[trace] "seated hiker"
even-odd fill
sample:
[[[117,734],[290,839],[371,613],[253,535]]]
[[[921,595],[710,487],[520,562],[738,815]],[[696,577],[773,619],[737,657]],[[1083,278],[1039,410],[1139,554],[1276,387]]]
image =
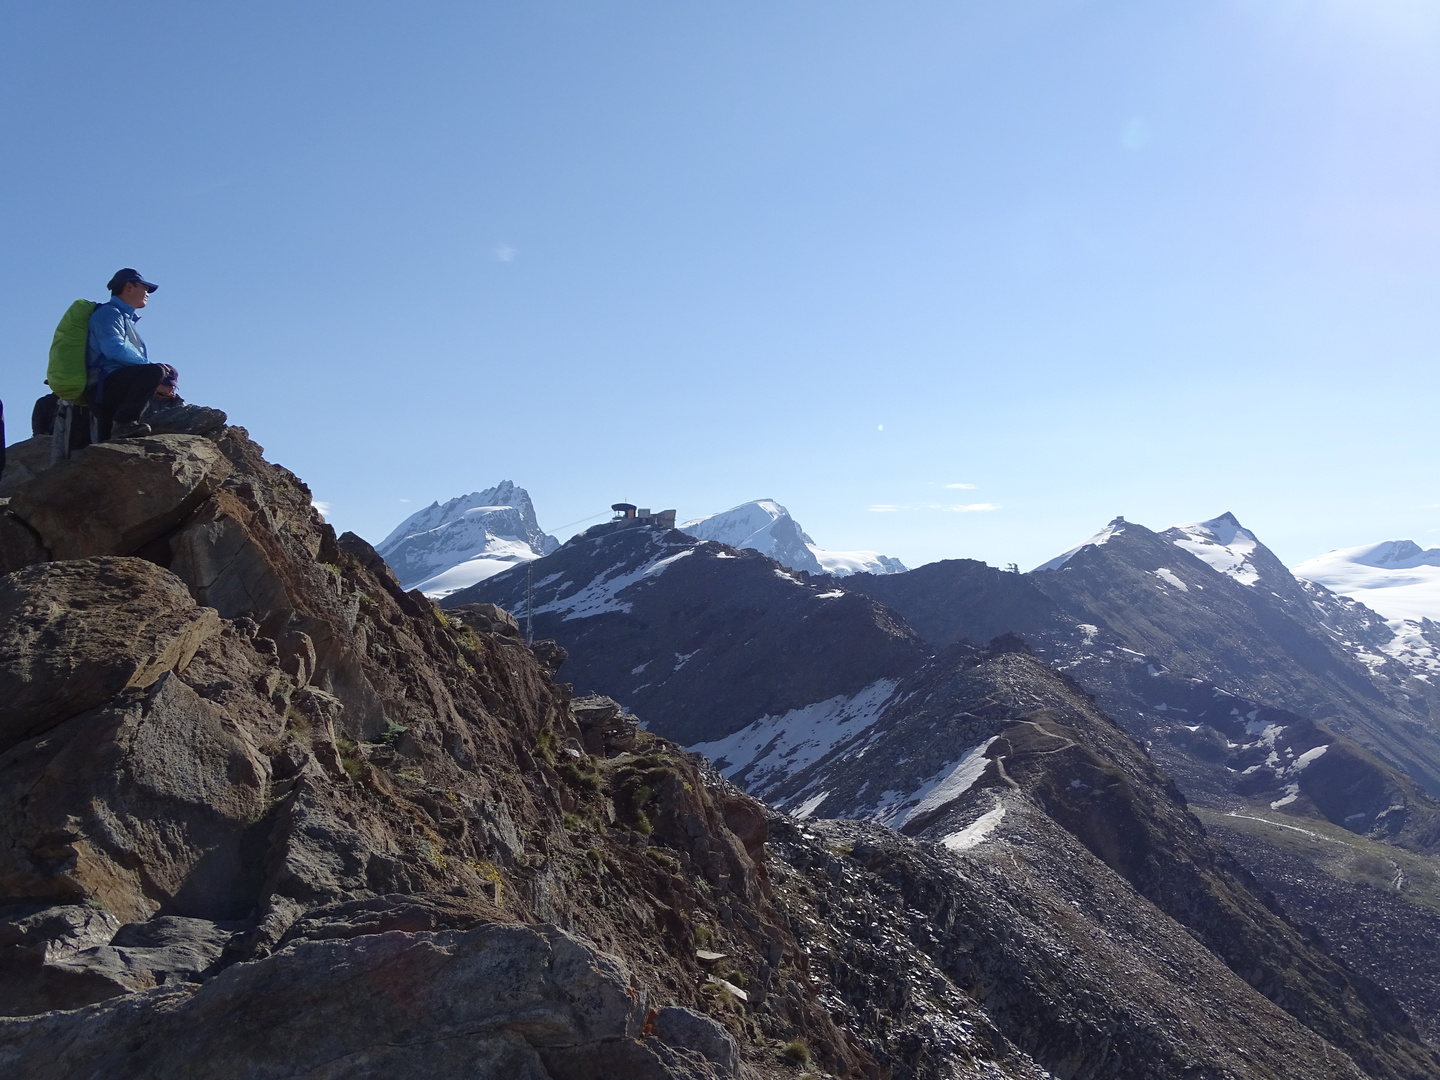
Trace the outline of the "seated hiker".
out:
[[[136,329],[139,313],[158,286],[145,280],[131,267],[117,271],[108,284],[111,300],[96,307],[90,318],[85,359],[99,441],[150,434],[152,428],[141,419],[152,401],[179,401],[175,394],[177,374],[172,366],[149,362],[147,350]]]

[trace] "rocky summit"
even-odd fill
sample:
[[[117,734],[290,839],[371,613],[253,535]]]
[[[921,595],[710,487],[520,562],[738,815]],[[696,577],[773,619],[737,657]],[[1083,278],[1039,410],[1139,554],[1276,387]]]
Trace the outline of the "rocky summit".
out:
[[[325,524],[300,478],[269,461],[241,427],[179,419],[150,436],[89,447],[55,466],[35,441],[12,448],[0,525],[0,1076],[48,1077],[723,1078],[1415,1078],[1440,1075],[1440,1063],[1401,1003],[1287,913],[1204,828],[1148,753],[1072,680],[1014,639],[936,649],[878,599],[788,570],[760,554],[653,528],[596,529],[537,563],[533,613],[468,588],[437,605],[402,585],[370,544]],[[755,719],[808,714],[815,734],[751,770],[792,813],[770,807],[664,736],[744,742]],[[804,713],[837,698],[851,711]],[[490,579],[503,591],[524,569]]]

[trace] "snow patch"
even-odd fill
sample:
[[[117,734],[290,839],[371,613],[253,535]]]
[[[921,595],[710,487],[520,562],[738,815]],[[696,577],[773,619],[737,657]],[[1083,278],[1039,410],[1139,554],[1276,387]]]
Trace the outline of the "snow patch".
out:
[[[1422,678],[1440,674],[1440,651],[1435,642],[1435,635],[1427,637],[1421,624],[1414,621],[1403,619],[1386,620],[1386,626],[1394,636],[1388,644],[1380,646],[1382,652],[1405,665]]]
[[[609,612],[630,612],[632,605],[618,599],[619,594],[631,586],[648,578],[656,578],[677,561],[693,554],[696,548],[689,548],[667,555],[653,558],[638,568],[628,572],[618,572],[597,578],[569,596],[559,596],[535,609],[536,614],[551,612],[563,614],[564,621],[590,617]]]
[[[1163,582],[1184,592],[1189,592],[1189,587],[1168,568],[1160,567],[1152,573]]]
[[[1126,523],[1122,517],[1117,517],[1109,523],[1099,532],[1082,543],[1051,560],[1036,567],[1034,572],[1057,570],[1064,566],[1075,554],[1087,547],[1104,545],[1115,536],[1124,532]]]
[[[948,849],[957,852],[973,848],[985,840],[999,824],[1005,813],[1005,806],[999,805],[988,811],[969,826],[945,836],[940,842]]]
[[[1299,790],[1299,783],[1291,783],[1285,789],[1286,793],[1284,796],[1270,803],[1270,809],[1277,809],[1295,802],[1298,798]]]
[[[777,715],[767,715],[725,738],[686,747],[714,761],[726,778],[744,782],[748,791],[763,798],[778,784],[865,732],[889,704],[897,685],[896,680],[880,679],[851,696],[840,695]]]
[[[1322,756],[1328,749],[1328,744],[1324,744],[1306,751],[1297,757],[1291,768],[1297,772],[1304,769]]]
[[[880,823],[897,830],[913,819],[931,810],[940,808],[964,794],[983,773],[989,762],[986,752],[996,738],[992,737],[984,742],[965,751],[957,762],[948,762],[907,795],[897,792],[887,792],[871,817]]]
[[[792,816],[800,820],[808,819],[831,794],[827,791],[823,791],[805,800],[793,813]]]

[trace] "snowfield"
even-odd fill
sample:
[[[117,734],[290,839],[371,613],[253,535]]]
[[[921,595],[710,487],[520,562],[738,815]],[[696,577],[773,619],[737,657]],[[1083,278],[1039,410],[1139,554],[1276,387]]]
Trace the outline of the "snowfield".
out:
[[[1109,523],[1099,532],[1085,541],[1060,555],[1034,568],[1034,572],[1059,570],[1076,554],[1087,547],[1104,545],[1114,536],[1124,532],[1126,523],[1122,517],[1117,517]]]
[[[1321,584],[1336,593],[1359,601],[1388,619],[1418,621],[1424,619],[1440,622],[1440,548],[1422,549],[1413,540],[1403,539],[1335,550],[1302,562],[1293,568],[1295,576]]]

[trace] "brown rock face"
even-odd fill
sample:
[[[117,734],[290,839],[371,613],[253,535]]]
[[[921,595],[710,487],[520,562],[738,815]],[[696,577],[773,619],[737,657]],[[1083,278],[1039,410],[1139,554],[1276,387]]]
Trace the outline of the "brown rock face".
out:
[[[0,578],[0,750],[45,731],[64,720],[109,701],[124,690],[149,688],[165,672],[184,668],[206,638],[220,631],[220,621],[212,610],[197,606],[182,583],[172,574],[142,559],[96,558],[73,562],[37,564]]]
[[[88,899],[128,921],[147,919],[158,911],[220,918],[245,916],[251,903],[244,894],[258,886],[258,867],[245,865],[249,825],[264,815],[272,763],[220,711],[180,680],[168,674],[148,690],[123,692],[107,703],[0,755],[0,803],[9,808],[0,828],[0,889],[6,896],[71,903]]]
[[[239,498],[228,491],[205,503],[200,512],[170,539],[171,569],[187,583],[200,602],[216,608],[223,617],[253,616],[264,625],[277,615],[285,622],[293,610],[282,573],[251,525],[256,514]]]
[[[8,509],[9,499],[0,500],[0,573],[8,573],[34,563],[45,561],[48,557],[36,533]]]
[[[221,428],[206,448],[183,436],[135,440],[145,453],[97,447],[20,485],[16,497],[50,516],[127,546],[143,535],[81,513],[93,477],[66,489],[51,478],[57,470],[131,463],[115,483],[141,489],[159,462],[224,460],[201,480],[172,487],[148,526],[138,555],[40,562],[0,579],[0,982],[0,1011],[25,1014],[124,996],[117,1012],[52,1013],[67,1031],[109,1029],[129,1047],[153,1031],[145,1053],[118,1067],[99,1039],[71,1063],[75,1069],[156,1077],[209,1056],[185,1045],[185,1029],[211,1047],[215,1036],[273,992],[276,1017],[311,1016],[282,1051],[297,1058],[385,986],[401,1004],[356,1022],[341,1057],[344,1075],[488,1075],[547,1077],[700,1077],[736,1075],[726,1034],[703,1021],[636,1043],[629,1018],[582,1029],[563,1017],[538,1023],[470,1016],[462,1037],[427,1004],[432,982],[480,1002],[430,961],[471,946],[413,941],[388,953],[374,943],[422,933],[486,934],[499,922],[556,922],[626,960],[630,973],[583,993],[621,995],[628,1018],[648,994],[657,1007],[685,1006],[721,1017],[730,1033],[778,1045],[804,1033],[818,1062],[861,1076],[870,1060],[829,1022],[814,992],[767,999],[760,988],[748,1013],[708,983],[695,951],[702,938],[731,957],[726,979],[737,986],[766,970],[803,972],[805,960],[766,895],[757,834],[740,841],[725,824],[730,813],[686,755],[641,731],[603,758],[584,753],[567,686],[553,681],[564,652],[535,656],[504,611],[467,625],[405,590],[360,537],[336,537],[315,512],[303,482],[265,459],[241,428]],[[52,1029],[0,1019],[0,1072],[40,1075]],[[216,1076],[258,1070],[274,1023],[267,1020],[215,1061]],[[165,1020],[190,982],[207,988],[240,976],[221,1005]],[[115,937],[78,940],[63,914],[99,910]],[[552,961],[521,949],[509,961],[533,982]],[[172,924],[190,926],[178,945],[166,936]],[[10,945],[6,925],[29,927]]]
[[[223,483],[232,468],[216,444],[203,436],[165,435],[100,444],[84,448],[68,460],[48,469],[15,493],[10,509],[34,530],[54,559],[80,559],[98,555],[131,554],[172,529]]]

